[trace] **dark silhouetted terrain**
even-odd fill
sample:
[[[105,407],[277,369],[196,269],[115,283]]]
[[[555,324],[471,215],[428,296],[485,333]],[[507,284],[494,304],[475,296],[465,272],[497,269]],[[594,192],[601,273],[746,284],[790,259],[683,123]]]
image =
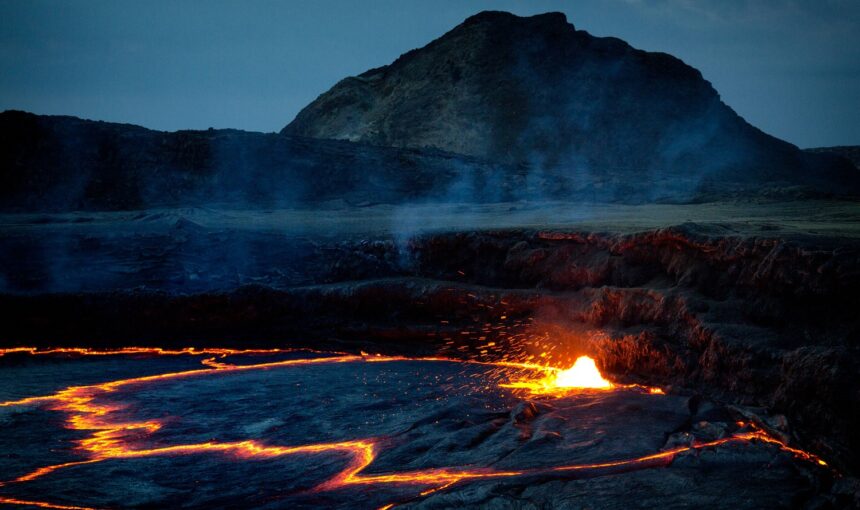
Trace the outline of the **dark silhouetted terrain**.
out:
[[[806,149],[806,152],[820,154],[835,154],[847,159],[853,163],[860,170],[860,146],[833,146],[831,147],[823,147]]]
[[[436,151],[384,148],[346,142],[312,140],[300,137],[229,130],[162,132],[131,125],[89,121],[72,117],[42,116],[9,110],[0,114],[0,210],[36,211],[95,210],[124,210],[163,206],[218,204],[250,208],[279,207],[339,200],[355,205],[372,202],[393,202],[444,197],[449,187],[466,175],[477,182],[493,180],[498,186],[476,187],[476,201],[507,199],[522,181],[517,168]]]

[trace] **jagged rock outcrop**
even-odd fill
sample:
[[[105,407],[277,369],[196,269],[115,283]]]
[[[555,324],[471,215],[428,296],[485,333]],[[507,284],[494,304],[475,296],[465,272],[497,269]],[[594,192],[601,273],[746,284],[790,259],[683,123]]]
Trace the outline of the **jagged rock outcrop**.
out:
[[[522,18],[505,12],[481,12],[424,47],[406,53],[392,63],[343,80],[306,107],[282,132],[326,139],[344,139],[398,147],[432,147],[509,163],[528,163],[533,167],[532,179],[553,181],[553,187],[568,186],[574,196],[583,182],[602,191],[601,198],[616,199],[632,192],[625,184],[636,182],[632,193],[641,198],[689,198],[698,190],[722,190],[753,185],[808,185],[820,189],[847,192],[860,190],[860,174],[840,158],[808,154],[751,126],[729,108],[697,70],[667,54],[642,52],[615,38],[597,38],[573,27],[560,12]]]

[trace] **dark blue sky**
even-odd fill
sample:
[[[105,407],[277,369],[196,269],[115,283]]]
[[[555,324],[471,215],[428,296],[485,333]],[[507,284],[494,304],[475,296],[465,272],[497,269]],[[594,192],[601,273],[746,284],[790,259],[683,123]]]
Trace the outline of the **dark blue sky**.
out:
[[[521,15],[562,10],[576,27],[599,36],[617,36],[642,49],[672,53],[703,72],[729,105],[753,124],[800,147],[860,143],[860,0],[713,0],[639,0],[521,1],[405,0],[221,1],[99,0],[77,1],[0,0],[0,110],[15,108],[47,114],[69,114],[87,118],[134,123],[157,129],[227,127],[274,132],[290,121],[301,108],[340,79],[389,62],[407,50],[426,44],[474,13],[486,9],[507,10]]]

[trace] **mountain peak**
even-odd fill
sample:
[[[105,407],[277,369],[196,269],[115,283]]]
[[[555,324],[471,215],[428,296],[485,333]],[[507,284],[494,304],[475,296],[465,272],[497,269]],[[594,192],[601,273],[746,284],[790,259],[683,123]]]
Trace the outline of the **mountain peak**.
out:
[[[528,20],[544,24],[569,25],[566,15],[561,12],[550,12],[524,17],[518,16],[506,11],[500,11],[486,10],[478,13],[467,18],[460,26],[466,26],[485,22],[494,23],[501,23],[510,22],[518,20]]]
[[[637,50],[618,38],[599,38],[575,29],[561,12],[524,17],[497,11],[480,12],[424,47],[407,52],[391,64],[343,80],[303,109],[282,132],[317,138],[345,139],[378,145],[416,148],[429,147],[506,163],[524,163],[550,172],[549,177],[616,181],[644,176],[671,186],[694,187],[704,182],[732,178],[794,182],[796,176],[822,173],[796,147],[769,136],[748,124],[720,100],[719,95],[697,70],[670,55]]]

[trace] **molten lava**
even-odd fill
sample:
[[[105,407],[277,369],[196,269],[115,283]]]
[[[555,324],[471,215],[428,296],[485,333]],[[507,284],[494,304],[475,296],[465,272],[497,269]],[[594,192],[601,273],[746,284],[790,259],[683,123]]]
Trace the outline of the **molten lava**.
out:
[[[587,356],[580,356],[572,367],[564,370],[551,368],[547,368],[544,377],[537,379],[528,379],[515,381],[501,385],[504,387],[528,390],[531,394],[560,395],[565,394],[572,390],[582,389],[605,390],[611,389],[616,386],[602,376],[593,359]]]
[[[116,416],[123,405],[102,402],[106,397],[120,390],[161,381],[205,376],[234,371],[265,370],[312,364],[415,361],[457,363],[472,363],[535,373],[544,377],[512,382],[502,386],[526,389],[535,393],[560,396],[573,389],[607,390],[613,388],[632,388],[650,391],[646,388],[613,384],[602,376],[591,357],[581,356],[571,368],[565,370],[525,363],[469,361],[430,357],[425,358],[339,354],[335,355],[244,365],[217,362],[210,357],[203,360],[205,368],[118,380],[85,386],[73,386],[47,396],[29,397],[0,403],[0,407],[42,405],[66,415],[66,425],[69,429],[88,432],[88,436],[76,441],[82,460],[41,467],[7,482],[0,482],[0,486],[29,482],[63,469],[115,459],[212,453],[230,453],[237,459],[265,458],[346,453],[351,458],[341,471],[313,490],[328,491],[352,485],[406,484],[426,487],[418,496],[424,496],[463,481],[557,473],[655,467],[670,464],[679,453],[713,447],[732,442],[759,441],[775,445],[799,458],[826,465],[824,461],[812,454],[789,446],[751,424],[739,423],[740,430],[729,436],[711,442],[695,443],[636,458],[612,460],[600,463],[567,465],[519,470],[502,470],[470,466],[369,474],[363,472],[379,454],[380,438],[362,438],[339,442],[281,446],[264,444],[253,440],[149,446],[145,446],[137,440],[162,429],[163,420],[125,421]],[[86,349],[63,349],[50,352],[80,355],[118,355],[141,354],[160,355],[225,356],[243,354],[267,354],[286,351],[243,351],[224,349],[170,351],[158,349],[129,348],[118,351],[93,351]],[[0,503],[6,504],[70,510],[86,510],[87,507],[19,499],[0,495]],[[0,355],[17,352],[33,355],[47,352],[26,348],[0,350]]]
[[[577,359],[572,367],[556,374],[554,384],[556,387],[565,388],[580,388],[603,389],[609,389],[613,387],[612,383],[605,379],[599,371],[593,359],[587,356],[582,356]]]

